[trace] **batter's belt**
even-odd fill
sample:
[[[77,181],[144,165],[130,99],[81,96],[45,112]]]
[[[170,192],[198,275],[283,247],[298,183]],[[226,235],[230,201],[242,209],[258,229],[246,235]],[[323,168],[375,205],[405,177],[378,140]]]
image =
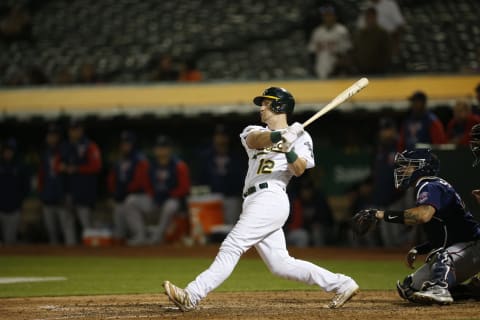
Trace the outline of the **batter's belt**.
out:
[[[248,188],[246,192],[243,193],[243,197],[245,198],[259,190],[263,189],[267,189],[268,188],[268,184],[269,183],[266,182],[258,184],[258,189],[256,186],[252,186]]]

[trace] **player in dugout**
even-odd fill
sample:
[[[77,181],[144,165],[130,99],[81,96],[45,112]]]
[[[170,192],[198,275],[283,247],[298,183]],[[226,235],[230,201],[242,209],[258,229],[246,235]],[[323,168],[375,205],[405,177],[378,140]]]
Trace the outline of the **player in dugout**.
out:
[[[135,132],[127,130],[123,130],[120,135],[118,151],[118,157],[112,165],[107,178],[107,183],[108,189],[115,202],[114,206],[113,215],[114,230],[113,234],[115,243],[121,244],[126,240],[127,244],[139,241],[145,241],[143,233],[135,233],[136,230],[131,230],[132,225],[127,223],[131,219],[130,215],[133,215],[140,208],[144,208],[146,204],[150,201],[148,193],[148,177],[149,163],[146,157],[137,147],[137,140]],[[140,236],[140,239],[134,239],[133,236]]]
[[[387,223],[394,223],[410,225],[422,225],[427,241],[412,248],[406,256],[406,264],[413,269],[417,255],[427,255],[425,263],[401,282],[397,281],[397,289],[400,296],[409,301],[422,304],[451,304],[455,300],[479,297],[473,290],[464,290],[474,288],[478,280],[475,276],[480,270],[480,224],[466,208],[464,202],[454,188],[446,181],[438,176],[440,163],[436,155],[429,149],[411,149],[396,154],[395,161],[395,186],[402,189],[415,188],[416,206],[405,210],[388,210],[366,209],[359,212],[353,217],[354,229],[358,234],[362,235],[373,229],[379,219]]]
[[[241,142],[249,158],[243,193],[244,201],[240,218],[223,242],[213,263],[184,289],[176,286],[169,281],[163,283],[167,295],[172,302],[183,311],[195,310],[202,299],[226,280],[233,271],[243,253],[253,246],[272,273],[284,278],[318,286],[324,290],[336,294],[326,307],[331,308],[340,308],[358,292],[359,287],[353,279],[343,274],[331,272],[312,263],[291,257],[287,249],[283,227],[289,215],[290,205],[286,190],[287,185],[293,176],[301,176],[305,170],[314,166],[314,158],[312,140],[301,124],[297,122],[289,126],[287,116],[293,112],[295,101],[290,92],[278,87],[269,87],[261,95],[254,98],[253,102],[258,106],[261,120],[266,126],[251,125],[246,127],[239,136]]]

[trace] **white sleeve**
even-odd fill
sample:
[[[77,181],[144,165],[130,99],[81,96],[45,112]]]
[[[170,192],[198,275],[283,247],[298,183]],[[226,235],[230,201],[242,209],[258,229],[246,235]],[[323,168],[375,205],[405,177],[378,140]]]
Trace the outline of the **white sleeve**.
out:
[[[246,139],[249,134],[254,131],[263,131],[268,130],[265,128],[260,126],[254,125],[250,125],[245,128],[239,136],[240,136],[241,142],[245,149],[249,149],[246,143]]]
[[[389,19],[391,19],[396,28],[400,27],[400,26],[405,24],[405,21],[400,9],[398,5],[395,1],[390,1],[389,4],[389,8],[388,12],[390,13],[389,15]]]
[[[301,158],[305,159],[307,163],[307,169],[312,168],[315,166],[314,154],[313,149],[313,144],[311,136],[305,131],[303,135],[295,141],[294,148],[295,153]]]

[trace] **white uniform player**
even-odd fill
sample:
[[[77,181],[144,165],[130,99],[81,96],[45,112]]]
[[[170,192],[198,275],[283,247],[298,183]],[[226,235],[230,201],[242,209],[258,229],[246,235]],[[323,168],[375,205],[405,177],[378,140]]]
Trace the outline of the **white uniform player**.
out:
[[[341,306],[357,293],[359,288],[354,280],[342,274],[333,273],[314,264],[291,257],[287,251],[284,233],[282,228],[288,217],[290,208],[286,188],[291,177],[301,175],[306,169],[314,166],[312,142],[310,135],[303,130],[303,126],[297,122],[288,127],[286,114],[292,112],[295,102],[292,95],[283,88],[271,87],[264,91],[263,95],[255,98],[254,103],[260,106],[260,114],[262,122],[266,123],[268,127],[254,126],[247,126],[239,136],[249,156],[249,165],[244,188],[242,213],[237,223],[223,242],[213,263],[183,290],[166,280],[163,285],[168,298],[183,311],[195,310],[201,300],[228,278],[244,252],[254,246],[262,259],[272,273],[284,278],[318,286],[328,292],[334,292],[335,296],[327,307],[336,308]]]
[[[315,54],[315,72],[318,78],[324,79],[332,75],[336,66],[339,62],[339,58],[346,54],[352,46],[348,29],[342,24],[337,22],[334,8],[330,6],[326,6],[321,9],[322,11],[323,23],[313,30],[308,46],[308,51]]]

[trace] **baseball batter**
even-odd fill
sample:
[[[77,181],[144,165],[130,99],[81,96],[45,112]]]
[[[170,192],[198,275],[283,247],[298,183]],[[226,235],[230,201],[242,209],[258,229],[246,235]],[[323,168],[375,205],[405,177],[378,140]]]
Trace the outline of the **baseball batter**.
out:
[[[283,88],[271,87],[264,91],[262,95],[254,98],[253,102],[260,107],[260,120],[268,126],[247,126],[239,136],[249,158],[249,166],[245,181],[243,193],[244,201],[241,215],[237,223],[223,242],[215,259],[209,268],[202,273],[184,289],[178,287],[166,280],[163,285],[168,298],[183,311],[193,311],[203,299],[229,277],[243,253],[253,246],[272,273],[281,277],[313,285],[317,285],[324,290],[336,294],[327,307],[337,308],[343,305],[358,292],[359,288],[356,282],[351,278],[342,274],[333,273],[314,264],[291,257],[287,251],[285,237],[282,228],[288,217],[290,208],[286,188],[292,176],[301,176],[305,170],[314,166],[312,139],[299,122],[288,126],[287,117],[294,109],[295,101],[292,95]]]

